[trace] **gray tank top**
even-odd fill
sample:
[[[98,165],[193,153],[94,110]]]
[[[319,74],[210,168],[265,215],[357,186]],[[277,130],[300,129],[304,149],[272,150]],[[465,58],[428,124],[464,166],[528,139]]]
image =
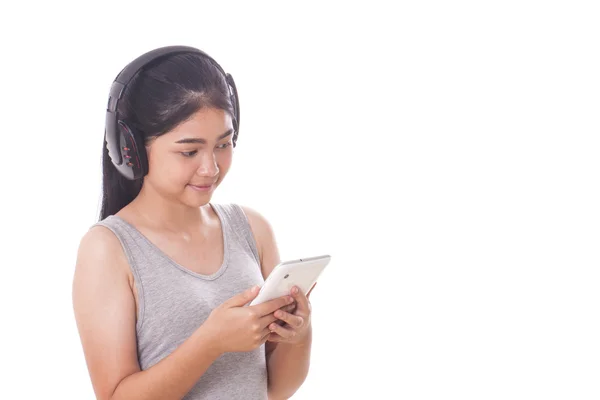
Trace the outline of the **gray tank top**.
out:
[[[207,319],[212,310],[233,296],[255,285],[262,285],[264,281],[261,272],[256,244],[248,221],[241,207],[236,204],[211,204],[221,222],[224,242],[224,258],[220,269],[212,275],[202,275],[182,267],[149,241],[141,232],[118,216],[112,215],[95,224],[109,228],[120,240],[133,274],[138,294],[138,320],[136,326],[138,360],[142,370],[148,369],[175,350],[183,342]],[[265,353],[265,344],[252,352],[225,353],[212,364],[182,400],[214,399],[243,400],[267,399],[267,375]]]

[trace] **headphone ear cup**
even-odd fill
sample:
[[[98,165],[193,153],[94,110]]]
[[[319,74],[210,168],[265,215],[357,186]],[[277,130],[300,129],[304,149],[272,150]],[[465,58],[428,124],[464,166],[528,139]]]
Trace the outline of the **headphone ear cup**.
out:
[[[124,176],[130,180],[136,180],[145,176],[148,172],[148,161],[145,146],[143,142],[124,121],[120,120],[118,121],[120,144],[120,150],[124,161],[119,167],[119,169]]]

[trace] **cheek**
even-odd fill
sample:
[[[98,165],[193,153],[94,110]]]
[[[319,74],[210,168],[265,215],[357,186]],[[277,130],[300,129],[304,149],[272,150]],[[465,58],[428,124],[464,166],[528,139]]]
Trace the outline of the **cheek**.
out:
[[[193,169],[173,156],[165,156],[163,157],[155,157],[149,158],[149,164],[150,174],[155,182],[163,187],[172,187],[176,186],[187,179],[194,172]]]
[[[230,151],[228,152],[220,155],[217,161],[219,167],[220,173],[220,175],[224,176],[226,174],[230,167],[232,163],[232,152]]]

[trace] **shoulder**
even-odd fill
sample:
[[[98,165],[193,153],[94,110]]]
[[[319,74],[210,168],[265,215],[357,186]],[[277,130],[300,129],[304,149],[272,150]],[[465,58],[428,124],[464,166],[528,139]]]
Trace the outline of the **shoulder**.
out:
[[[274,231],[272,225],[264,214],[251,207],[244,205],[239,205],[248,220],[251,229],[257,243],[259,255],[261,260],[263,255],[264,247],[270,241],[274,239]]]
[[[270,273],[276,265],[280,262],[280,258],[273,226],[264,214],[251,207],[244,205],[238,205],[243,211],[247,218],[256,242],[263,275],[265,279]]]
[[[253,230],[255,230],[259,233],[265,234],[270,232],[270,233],[274,232],[272,226],[268,219],[261,213],[255,209],[245,205],[238,205],[243,211],[247,218]]]
[[[126,265],[127,261],[119,239],[108,227],[101,225],[94,225],[81,237],[78,249],[76,267],[79,272],[88,274],[112,272],[118,273],[125,272],[124,266]]]
[[[109,297],[115,301],[122,299],[129,301],[132,294],[132,278],[130,273],[128,261],[119,239],[108,227],[100,225],[93,225],[81,238],[77,252],[72,284],[72,298],[78,317],[85,318],[86,310],[100,307],[102,303],[106,304]]]
[[[124,268],[127,262],[118,238],[106,226],[94,225],[81,238],[77,255],[77,260],[72,285],[72,301],[75,319],[94,390],[98,398],[109,398],[120,381],[140,369],[137,359],[135,342],[136,310],[135,300]]]
[[[116,235],[107,226],[101,225],[94,225],[81,237],[79,251],[85,253],[100,253],[106,250],[114,250],[118,247],[120,247],[120,242]]]

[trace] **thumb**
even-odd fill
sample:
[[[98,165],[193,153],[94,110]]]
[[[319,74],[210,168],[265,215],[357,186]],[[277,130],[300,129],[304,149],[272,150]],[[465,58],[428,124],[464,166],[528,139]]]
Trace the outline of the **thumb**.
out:
[[[243,292],[236,295],[226,301],[224,305],[229,308],[232,307],[240,307],[244,306],[251,301],[258,295],[260,287],[257,285],[248,289]]]

